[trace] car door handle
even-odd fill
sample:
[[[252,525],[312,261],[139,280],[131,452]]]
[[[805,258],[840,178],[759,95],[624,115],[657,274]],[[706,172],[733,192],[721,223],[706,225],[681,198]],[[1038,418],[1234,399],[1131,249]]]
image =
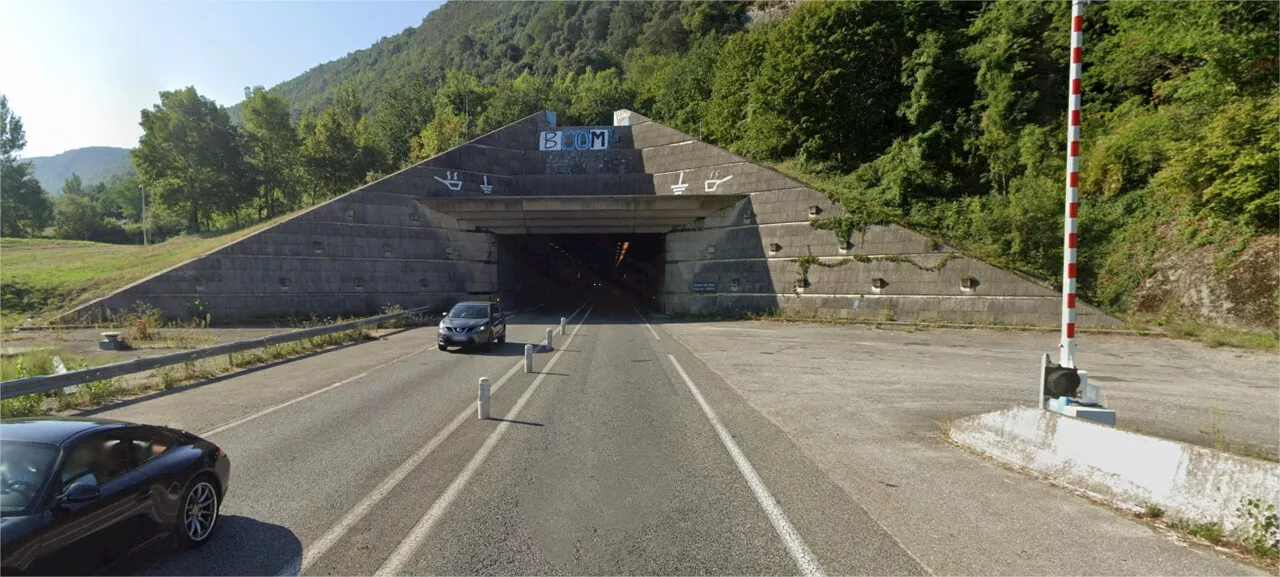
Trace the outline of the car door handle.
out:
[[[144,501],[150,498],[152,494],[152,488],[147,488],[137,492],[135,496],[137,501]]]

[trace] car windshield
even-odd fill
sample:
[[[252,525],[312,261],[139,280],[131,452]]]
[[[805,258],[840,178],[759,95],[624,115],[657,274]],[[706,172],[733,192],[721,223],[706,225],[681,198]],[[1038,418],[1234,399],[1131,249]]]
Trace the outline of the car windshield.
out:
[[[448,316],[451,318],[474,319],[487,318],[489,314],[488,312],[489,308],[487,305],[456,305],[450,312]]]
[[[56,447],[48,444],[7,441],[0,448],[0,514],[5,516],[22,513],[30,506],[48,477],[55,462],[58,451]]]

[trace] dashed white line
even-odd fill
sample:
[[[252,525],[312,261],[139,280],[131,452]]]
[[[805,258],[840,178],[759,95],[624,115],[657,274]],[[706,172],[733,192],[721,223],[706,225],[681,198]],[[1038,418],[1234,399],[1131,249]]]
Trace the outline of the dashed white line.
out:
[[[805,577],[821,577],[824,573],[817,559],[807,546],[798,532],[790,523],[782,509],[748,460],[674,355],[668,354],[669,359],[699,404],[748,485],[781,538],[785,547]]]
[[[519,399],[507,416],[508,420],[501,422],[459,474],[427,511],[404,539],[376,571],[375,576],[397,575],[422,545],[432,529],[503,436],[513,420],[517,418],[523,407],[560,357],[570,345],[592,309],[588,309],[583,318],[571,333],[564,346],[552,357],[543,370]]]
[[[449,436],[473,415],[473,408],[469,405],[424,445],[398,467],[370,493],[353,507],[332,527],[322,536],[308,545],[300,558],[296,558],[286,565],[286,571],[280,575],[296,575],[304,572],[327,553],[347,532],[361,520],[433,452]],[[522,359],[505,373],[492,387],[491,394],[497,392],[523,365]],[[586,303],[571,313],[568,318],[574,318]]]

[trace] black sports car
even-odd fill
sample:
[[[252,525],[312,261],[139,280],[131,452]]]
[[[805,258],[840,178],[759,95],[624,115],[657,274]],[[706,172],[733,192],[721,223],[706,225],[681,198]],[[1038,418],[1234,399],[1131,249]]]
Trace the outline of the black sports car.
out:
[[[0,574],[93,574],[142,549],[172,538],[182,547],[196,547],[208,541],[216,525],[219,508],[228,487],[230,462],[220,447],[193,434],[168,428],[101,419],[44,417],[0,421]]]

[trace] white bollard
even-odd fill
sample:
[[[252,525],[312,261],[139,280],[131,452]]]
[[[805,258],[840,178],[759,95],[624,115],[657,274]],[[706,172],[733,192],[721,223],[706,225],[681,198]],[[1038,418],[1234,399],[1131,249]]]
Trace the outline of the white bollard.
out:
[[[560,321],[560,334],[565,336],[566,332],[567,319],[563,317],[562,317]]]
[[[489,419],[490,397],[490,384],[489,379],[482,377],[479,380],[478,411],[479,420],[485,420]]]
[[[533,345],[527,343],[524,348],[524,373],[533,373]]]
[[[553,350],[552,337],[553,339],[553,331],[549,327],[546,331],[546,348],[548,351]]]

